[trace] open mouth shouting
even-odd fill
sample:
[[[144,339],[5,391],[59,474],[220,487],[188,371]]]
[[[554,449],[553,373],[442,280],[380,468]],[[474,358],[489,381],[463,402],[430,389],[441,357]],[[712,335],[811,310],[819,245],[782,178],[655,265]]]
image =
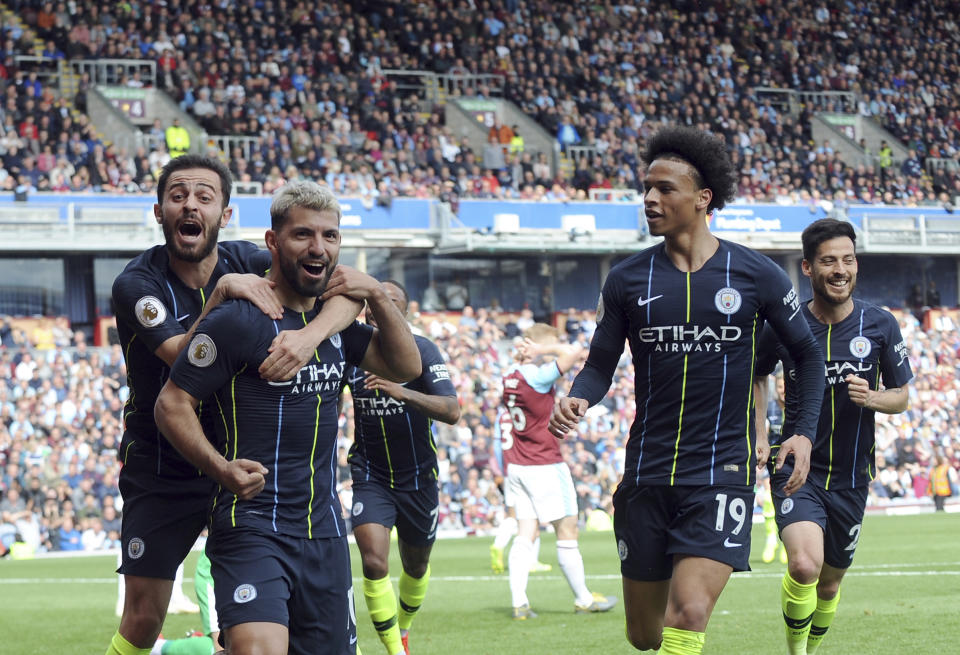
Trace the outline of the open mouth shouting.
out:
[[[186,218],[179,223],[177,227],[177,234],[181,242],[185,244],[194,244],[200,242],[203,236],[203,227],[200,221],[194,218]]]
[[[327,262],[320,260],[301,260],[301,268],[305,273],[308,279],[315,281],[319,281],[323,279],[327,269]]]

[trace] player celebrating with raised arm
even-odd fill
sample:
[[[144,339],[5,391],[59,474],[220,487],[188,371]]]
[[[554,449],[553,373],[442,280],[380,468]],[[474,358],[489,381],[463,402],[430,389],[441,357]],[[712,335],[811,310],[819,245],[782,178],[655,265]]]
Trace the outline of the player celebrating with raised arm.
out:
[[[576,428],[588,407],[603,399],[628,339],[635,369],[636,418],[630,429],[624,473],[614,497],[614,522],[622,573],[627,639],[639,650],[660,649],[660,655],[690,655],[702,653],[705,628],[715,604],[732,571],[748,569],[756,461],[752,385],[756,342],[764,320],[772,324],[799,364],[800,411],[793,436],[785,441],[777,465],[790,453],[798,461],[786,490],[792,494],[805,480],[823,382],[823,359],[807,324],[799,316],[799,300],[785,273],[770,259],[742,246],[715,238],[708,229],[706,212],[720,209],[732,197],[736,175],[722,139],[691,128],[664,128],[649,140],[643,158],[649,165],[643,182],[645,211],[651,234],[664,237],[664,241],[629,258],[612,269],[603,285],[594,334],[585,366],[575,380],[568,397],[559,399],[550,426],[559,437]]]
[[[436,420],[453,425],[460,419],[460,407],[443,355],[431,341],[421,336],[415,336],[422,363],[421,376],[407,384],[399,384],[353,367],[348,368],[347,375],[354,406],[355,440],[349,454],[353,484],[352,524],[363,567],[363,591],[373,623],[389,655],[409,654],[408,633],[414,617],[424,599],[430,575],[429,558],[436,535],[439,503],[438,492],[436,447],[432,422]],[[399,615],[388,568],[391,530],[396,525],[402,570],[399,580]],[[387,295],[405,317],[409,300],[405,288],[395,280],[381,282]],[[377,326],[376,316],[367,316],[368,324]]]
[[[338,398],[348,363],[385,377],[406,381],[421,374],[419,353],[407,323],[376,280],[354,270],[336,266],[340,244],[340,207],[328,188],[309,182],[288,183],[275,195],[271,208],[272,227],[264,237],[273,259],[269,275],[285,308],[281,320],[265,316],[246,301],[230,301],[211,311],[184,352],[180,354],[157,401],[155,413],[159,428],[184,456],[221,485],[214,501],[207,551],[211,560],[217,611],[230,654],[287,654],[301,654],[354,653],[356,638],[349,554],[335,478]],[[340,293],[366,301],[380,329],[357,323],[320,344],[310,362],[289,382],[265,382],[257,372],[276,333],[307,322],[316,313],[317,301]],[[227,446],[223,455],[205,438],[193,408],[211,394],[218,409],[217,432]]]
[[[913,376],[897,320],[889,311],[852,297],[857,282],[856,237],[852,224],[834,219],[821,219],[808,226],[802,234],[803,272],[809,278],[814,297],[800,309],[825,355],[825,390],[807,484],[789,497],[781,490],[789,470],[788,466],[774,474],[772,486],[779,530],[787,550],[788,570],[782,579],[781,600],[789,654],[793,655],[814,654],[836,614],[841,580],[851,564],[860,537],[869,483],[875,475],[875,412],[893,414],[905,411],[909,403],[907,385]],[[797,424],[797,386],[794,380],[797,367],[790,354],[779,342],[778,335],[764,330],[758,352],[758,403],[763,399],[767,376],[781,360],[785,371],[786,435]],[[766,455],[763,446],[757,452],[761,465]]]
[[[523,620],[536,617],[530,606],[526,591],[530,570],[536,559],[534,544],[539,535],[539,522],[550,523],[555,527],[558,563],[574,595],[574,612],[583,613],[609,611],[617,599],[590,592],[586,586],[583,560],[578,545],[578,505],[570,469],[563,459],[558,442],[548,429],[555,396],[555,382],[576,363],[582,350],[577,346],[559,343],[560,330],[538,322],[524,332],[524,339],[517,349],[517,363],[504,372],[502,400],[510,419],[510,426],[501,425],[501,431],[508,430],[502,441],[504,465],[506,469],[505,487],[506,505],[514,507],[519,530],[509,553],[509,577],[514,619]]]
[[[147,655],[156,641],[166,614],[176,571],[206,523],[214,483],[182,458],[159,433],[154,418],[154,402],[178,353],[186,344],[200,318],[227,298],[243,297],[253,302],[266,315],[279,317],[282,309],[270,282],[260,277],[270,264],[269,254],[244,241],[217,242],[219,231],[228,224],[232,211],[229,207],[231,180],[229,171],[220,161],[190,154],[169,161],[159,177],[154,215],[162,228],[166,244],[151,248],[131,261],[115,281],[112,292],[119,336],[127,366],[130,395],[124,409],[124,430],[119,456],[123,464],[118,484],[124,501],[121,540],[121,566],[124,588],[121,623],[107,650],[107,655]],[[361,305],[343,296],[331,300],[308,329],[278,335],[261,372],[275,381],[292,375],[312,352],[312,346],[351,323]],[[208,435],[213,435],[213,406],[205,403],[199,415]]]

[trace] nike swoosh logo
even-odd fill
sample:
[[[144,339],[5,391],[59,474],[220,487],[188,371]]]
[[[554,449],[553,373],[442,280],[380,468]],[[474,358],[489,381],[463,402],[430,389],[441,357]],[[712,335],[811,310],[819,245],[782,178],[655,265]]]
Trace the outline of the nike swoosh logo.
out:
[[[182,316],[176,317],[175,321],[179,322],[189,317],[190,315],[189,313]]]
[[[645,299],[641,297],[638,297],[637,305],[641,307],[664,296],[660,295],[655,296]]]
[[[356,643],[357,641],[357,635],[353,635],[350,639],[350,643],[351,645]]]
[[[741,547],[744,544],[740,543],[732,543],[728,537],[723,543],[724,547],[729,548]]]

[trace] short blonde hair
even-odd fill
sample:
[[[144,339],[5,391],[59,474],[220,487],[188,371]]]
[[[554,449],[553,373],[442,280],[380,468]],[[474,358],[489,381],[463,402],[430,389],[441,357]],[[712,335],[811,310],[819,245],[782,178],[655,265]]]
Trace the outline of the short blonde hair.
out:
[[[538,343],[542,343],[550,338],[554,338],[561,341],[561,333],[559,329],[546,323],[539,322],[524,330],[522,337]]]
[[[279,230],[287,220],[289,210],[294,207],[300,207],[316,211],[332,211],[336,213],[338,224],[342,216],[342,211],[337,199],[329,187],[309,180],[296,180],[283,185],[275,194],[270,208],[271,220],[271,229],[275,231]]]

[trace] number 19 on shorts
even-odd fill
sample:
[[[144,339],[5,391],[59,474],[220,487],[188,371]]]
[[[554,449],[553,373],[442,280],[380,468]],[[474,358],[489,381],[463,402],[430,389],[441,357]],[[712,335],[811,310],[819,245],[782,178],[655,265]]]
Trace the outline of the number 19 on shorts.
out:
[[[736,522],[736,526],[731,532],[732,535],[739,535],[747,519],[747,509],[745,501],[739,497],[734,497],[728,503],[728,495],[725,493],[717,493],[715,497],[717,504],[717,511],[715,527],[716,531],[721,532],[725,532],[725,528],[728,517]]]

